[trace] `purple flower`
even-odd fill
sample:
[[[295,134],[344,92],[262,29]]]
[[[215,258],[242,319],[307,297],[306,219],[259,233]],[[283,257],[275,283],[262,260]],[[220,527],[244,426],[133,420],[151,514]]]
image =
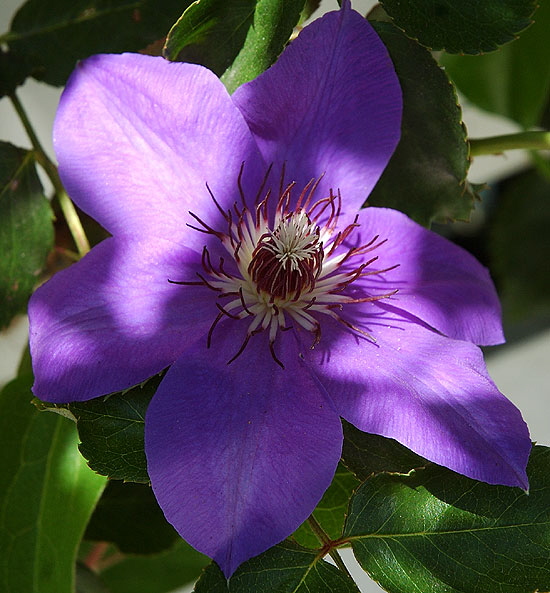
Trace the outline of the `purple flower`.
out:
[[[152,486],[167,518],[194,547],[214,558],[228,577],[240,563],[285,538],[308,517],[331,481],[341,453],[342,435],[340,416],[366,431],[394,438],[422,456],[478,480],[527,488],[525,468],[531,442],[519,412],[492,384],[477,345],[502,342],[499,304],[487,271],[467,253],[393,210],[361,207],[385,167],[400,137],[401,90],[384,46],[361,15],[346,6],[307,27],[270,70],[229,96],[218,79],[203,67],[139,55],[98,55],[80,64],[63,94],[55,125],[55,144],[63,182],[75,202],[113,234],[77,264],[58,274],[36,292],[29,307],[36,396],[52,402],[81,401],[131,387],[170,366],[147,412],[146,450]]]

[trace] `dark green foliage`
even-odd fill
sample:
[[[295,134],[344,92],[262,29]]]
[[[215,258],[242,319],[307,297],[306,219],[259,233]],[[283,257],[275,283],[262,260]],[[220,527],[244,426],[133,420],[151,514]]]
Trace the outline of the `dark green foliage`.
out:
[[[388,49],[401,83],[404,104],[401,140],[385,171],[368,200],[368,205],[390,207],[404,212],[419,223],[428,226],[433,221],[468,220],[474,203],[474,194],[466,180],[469,163],[469,151],[456,94],[449,80],[427,50],[408,38],[389,23],[373,22],[375,27]]]
[[[90,540],[111,542],[115,544],[120,551],[126,554],[151,554],[163,551],[171,547],[179,537],[175,530],[166,520],[155,498],[151,488],[147,484],[131,483],[126,483],[116,480],[110,480],[91,518],[86,530],[85,539]]]
[[[273,548],[241,565],[229,582],[229,593],[275,592],[280,593],[360,593],[353,580],[337,568],[322,559],[322,555],[315,551],[305,549],[290,542],[285,542]],[[195,593],[204,593],[197,589]]]
[[[479,54],[495,50],[500,45],[513,40],[519,32],[528,27],[531,22],[530,18],[536,7],[535,0],[451,0],[416,0],[412,1],[394,0],[381,0],[381,3],[394,22],[410,36],[431,49],[438,50],[443,49],[451,53]]]
[[[540,124],[542,113],[549,99],[550,89],[550,43],[548,43],[550,27],[550,2],[546,1],[542,2],[533,17],[535,22],[529,29],[522,33],[518,40],[500,48],[497,52],[481,56],[464,56],[444,54],[440,59],[447,73],[468,99],[483,109],[511,118],[527,128]]]
[[[77,61],[96,53],[116,53],[126,51],[138,51],[165,37],[171,26],[188,4],[190,0],[111,0],[28,0],[15,15],[9,33],[3,37],[11,49],[25,59],[32,68],[32,76],[51,85],[63,85],[74,68]]]
[[[70,412],[76,417],[79,436],[81,441],[80,450],[92,469],[113,479],[145,483],[149,481],[144,450],[144,426],[146,409],[160,381],[158,377],[150,380],[142,386],[137,386],[127,391],[83,402],[76,402],[69,405]]]
[[[410,476],[382,474],[367,481],[357,492],[352,500],[344,534],[350,540],[356,556],[363,568],[386,589],[394,593],[433,593],[444,591],[455,593],[528,593],[536,590],[547,591],[550,586],[550,507],[548,503],[550,491],[549,472],[550,448],[534,447],[529,466],[530,490],[528,495],[519,489],[484,484],[435,466],[413,472]]]
[[[34,154],[5,142],[0,142],[0,304],[0,329],[8,325],[15,314],[23,312],[29,297],[45,265],[46,258],[53,244],[53,229],[51,208],[43,193],[42,187],[36,171]]]

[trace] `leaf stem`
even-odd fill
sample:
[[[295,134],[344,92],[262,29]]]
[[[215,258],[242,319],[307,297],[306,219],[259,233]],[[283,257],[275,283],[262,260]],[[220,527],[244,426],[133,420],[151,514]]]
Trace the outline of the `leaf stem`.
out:
[[[517,133],[497,136],[484,138],[469,139],[471,156],[476,156],[492,154],[498,154],[508,150],[522,149],[531,150],[550,150],[550,132],[546,131],[529,131]]]
[[[323,549],[326,550],[331,557],[338,568],[351,579],[353,580],[349,571],[335,547],[333,547],[333,542],[329,536],[324,530],[317,520],[315,519],[313,515],[310,515],[307,520],[308,523],[313,532],[323,546]]]
[[[85,255],[90,249],[90,245],[75,207],[66,192],[64,188],[55,165],[48,157],[39,140],[35,132],[23,106],[15,92],[12,92],[9,96],[13,106],[16,111],[33,147],[37,161],[45,171],[54,187],[57,199],[74,241],[78,252],[81,257]]]

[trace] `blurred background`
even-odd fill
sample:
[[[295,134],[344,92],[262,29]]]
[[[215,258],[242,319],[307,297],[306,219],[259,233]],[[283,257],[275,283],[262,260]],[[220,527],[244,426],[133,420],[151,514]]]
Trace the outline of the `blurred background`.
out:
[[[435,228],[440,232],[470,250],[491,270],[503,302],[505,328],[508,341],[505,345],[487,349],[485,353],[489,371],[500,390],[521,409],[531,431],[532,439],[540,444],[550,444],[550,166],[539,161],[538,172],[533,166],[533,159],[525,151],[515,150],[502,155],[475,157],[469,175],[470,182],[487,184],[470,223],[457,223]],[[31,116],[40,140],[52,158],[51,127],[61,90],[29,79],[18,92],[21,101]],[[505,134],[523,130],[525,123],[521,118],[511,119],[478,108],[461,94],[464,120],[471,138]],[[19,315],[8,329],[0,333],[0,387],[13,378],[27,339],[27,319]],[[0,102],[0,139],[26,148],[31,146],[8,100],[3,98]],[[344,549],[343,556],[363,592],[373,592],[380,590],[356,564],[350,551]],[[0,4],[0,24],[2,31],[7,30],[12,17],[21,2],[17,0],[3,0]],[[375,3],[369,0],[353,0],[353,7],[365,15]],[[326,11],[337,8],[336,0],[323,0],[315,17]],[[545,109],[534,123],[548,126],[548,88]],[[548,0],[543,5],[548,14]],[[191,586],[181,591],[192,591]]]

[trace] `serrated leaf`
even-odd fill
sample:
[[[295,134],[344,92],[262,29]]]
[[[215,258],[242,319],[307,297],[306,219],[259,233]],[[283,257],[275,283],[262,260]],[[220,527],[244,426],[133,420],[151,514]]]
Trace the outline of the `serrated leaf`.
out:
[[[498,46],[515,39],[518,33],[530,25],[532,15],[536,6],[536,0],[459,0],[416,0],[412,2],[404,2],[400,0],[380,0],[381,4],[397,25],[405,31],[407,35],[433,50],[444,50],[450,53],[478,54],[495,50]]]
[[[0,591],[12,593],[74,593],[74,567],[79,545],[86,524],[105,483],[105,478],[92,473],[78,451],[75,424],[57,415],[38,411],[30,402],[32,377],[28,375],[12,381],[0,393],[0,535]]]
[[[404,476],[382,474],[367,481],[357,492],[351,503],[345,532],[362,567],[390,593],[434,593],[444,591],[448,593],[530,593],[537,590],[548,591],[550,584],[550,448],[534,447],[528,468],[530,491],[528,495],[516,488],[486,485],[435,466]]]
[[[158,505],[151,488],[147,484],[126,483],[116,480],[110,480],[94,511],[86,530],[84,539],[114,543],[120,551],[126,554],[149,554],[158,553],[170,548],[179,538],[178,534],[166,520],[162,511]]]
[[[526,128],[539,124],[544,109],[549,99],[550,85],[550,43],[548,43],[548,33],[550,29],[550,2],[544,1],[534,14],[535,24],[524,32],[517,41],[501,48],[496,52],[481,56],[463,56],[442,54],[441,62],[446,71],[462,93],[472,102],[481,108],[504,116],[516,121]]]
[[[156,390],[160,381],[160,377],[155,377],[141,386],[137,386],[128,391],[83,402],[76,402],[69,404],[69,410],[76,417],[78,432],[81,441],[80,450],[92,469],[113,479],[135,482],[149,483],[144,447],[144,420],[147,407]]]
[[[261,591],[283,593],[359,593],[357,586],[353,580],[337,568],[323,560],[318,551],[314,551],[303,548],[289,541],[285,541],[241,565],[229,581],[229,593],[257,593]],[[197,589],[195,593],[203,593]]]
[[[51,85],[63,85],[78,61],[95,53],[114,53],[126,51],[137,51],[164,37],[191,0],[169,0],[159,3],[153,0],[67,0],[28,0],[19,10],[13,20],[10,32],[0,37],[0,41],[8,44],[10,49],[23,56],[33,65],[32,76]]]
[[[234,91],[237,87],[259,75],[275,62],[291,35],[293,29],[298,22],[306,0],[286,0],[282,2],[278,0],[256,0],[254,15],[242,48],[231,66],[227,69],[222,77],[222,81],[230,92]]]
[[[110,593],[167,593],[190,583],[197,579],[203,568],[211,561],[180,539],[171,549],[159,554],[147,556],[128,556],[123,560],[101,571],[100,575],[101,579],[106,585]],[[215,590],[207,589],[208,593],[215,593]]]
[[[167,37],[163,51],[163,55],[168,59],[202,64],[210,69],[219,76],[230,66],[242,48],[253,20],[257,0],[199,0],[192,3],[172,28]]]
[[[515,320],[522,320],[535,314],[548,314],[550,310],[550,275],[547,270],[550,259],[550,235],[548,231],[550,223],[550,181],[534,171],[529,171],[499,185],[500,193],[491,224],[489,247],[489,256],[493,265],[492,270],[500,286],[505,317]]]
[[[474,203],[474,195],[466,181],[466,177],[469,166],[469,151],[461,118],[461,112],[454,89],[446,76],[427,50],[408,38],[389,23],[375,22],[373,24],[387,47],[397,72],[403,93],[403,106],[402,135],[398,147],[368,200],[368,205],[393,208],[404,212],[419,223],[428,226],[432,221],[468,220]]]
[[[408,474],[414,469],[423,467],[429,462],[411,451],[393,439],[361,431],[349,423],[344,421],[343,425],[344,431],[344,441],[342,455],[342,459],[346,466],[356,475],[359,480],[363,481],[375,474],[384,473],[397,473]]]
[[[53,216],[48,202],[43,194],[42,187],[36,172],[33,153],[16,147],[6,142],[0,142],[0,254],[0,328],[7,326],[15,314],[22,312],[44,266],[48,254],[53,244]]]
[[[354,490],[361,482],[343,465],[339,464],[331,484],[323,496],[313,513],[315,520],[320,524],[324,531],[331,539],[336,540],[341,536],[350,498]],[[306,521],[292,536],[298,544],[310,548],[318,548],[320,544],[318,539],[311,530]]]

